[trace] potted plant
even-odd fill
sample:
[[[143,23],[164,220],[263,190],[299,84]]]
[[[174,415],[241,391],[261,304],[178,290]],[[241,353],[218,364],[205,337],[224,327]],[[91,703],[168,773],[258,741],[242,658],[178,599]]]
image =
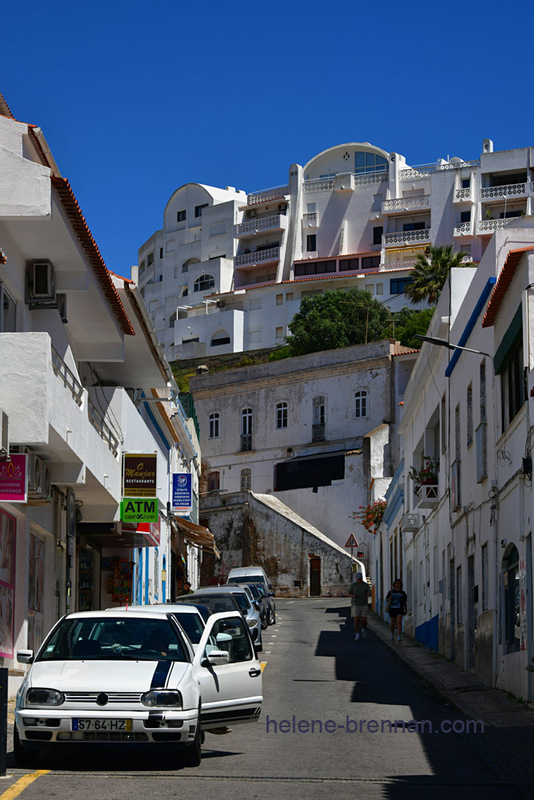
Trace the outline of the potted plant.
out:
[[[366,506],[360,506],[358,511],[353,511],[352,518],[359,520],[363,527],[371,533],[375,534],[380,526],[387,505],[386,500],[382,499]]]
[[[429,457],[423,457],[423,466],[419,468],[411,466],[408,474],[414,483],[416,492],[418,488],[423,485],[438,485],[439,465],[439,460]]]

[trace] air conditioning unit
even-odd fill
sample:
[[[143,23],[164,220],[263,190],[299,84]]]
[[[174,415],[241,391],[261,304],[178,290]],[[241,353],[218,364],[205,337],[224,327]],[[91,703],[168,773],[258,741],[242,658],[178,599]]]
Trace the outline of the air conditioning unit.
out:
[[[35,454],[31,454],[28,481],[28,498],[32,500],[49,500],[51,496],[51,476],[50,467]]]
[[[10,449],[9,448],[8,425],[8,415],[4,411],[0,410],[0,460],[6,460],[9,456]]]
[[[417,512],[408,512],[403,515],[401,523],[403,531],[410,532],[417,532],[421,525],[421,515]]]
[[[48,308],[53,308],[57,307],[57,301],[54,276],[54,268],[51,261],[38,261],[30,262],[27,268],[26,281],[26,301],[29,305],[30,309],[47,307]]]

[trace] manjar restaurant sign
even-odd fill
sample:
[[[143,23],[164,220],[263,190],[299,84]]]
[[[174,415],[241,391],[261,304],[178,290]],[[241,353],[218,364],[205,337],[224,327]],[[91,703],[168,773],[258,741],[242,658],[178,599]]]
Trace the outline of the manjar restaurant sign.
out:
[[[9,461],[0,462],[0,501],[8,502],[12,503],[19,502],[23,503],[27,502],[27,454],[12,454]]]
[[[124,454],[123,479],[123,496],[128,498],[139,497],[157,497],[157,454]]]

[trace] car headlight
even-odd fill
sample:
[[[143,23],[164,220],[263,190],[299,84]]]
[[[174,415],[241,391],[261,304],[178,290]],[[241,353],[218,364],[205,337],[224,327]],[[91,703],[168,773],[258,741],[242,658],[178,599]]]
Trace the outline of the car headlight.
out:
[[[45,706],[59,706],[65,702],[65,694],[54,689],[40,688],[31,688],[27,691],[25,700],[26,705]]]
[[[183,705],[181,692],[176,691],[155,689],[144,693],[141,697],[141,702],[146,706],[151,707],[162,706],[182,709]]]
[[[248,626],[251,628],[257,627],[258,623],[259,622],[255,619],[248,619],[247,622],[248,622]]]

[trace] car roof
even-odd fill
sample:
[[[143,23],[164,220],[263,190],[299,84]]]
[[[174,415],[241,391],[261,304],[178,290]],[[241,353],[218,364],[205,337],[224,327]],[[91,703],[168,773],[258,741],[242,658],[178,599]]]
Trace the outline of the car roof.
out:
[[[105,610],[76,612],[71,613],[64,616],[63,619],[101,619],[108,618],[112,612],[116,617],[133,618],[146,618],[147,614],[153,617],[160,618],[166,618],[165,611],[157,612],[149,612],[137,607],[128,607],[128,609],[124,608],[109,608]]]
[[[238,592],[246,592],[245,588],[238,586],[230,586],[226,584],[219,586],[215,586],[201,587],[194,592],[192,596],[199,594],[213,594],[211,593],[228,594]]]

